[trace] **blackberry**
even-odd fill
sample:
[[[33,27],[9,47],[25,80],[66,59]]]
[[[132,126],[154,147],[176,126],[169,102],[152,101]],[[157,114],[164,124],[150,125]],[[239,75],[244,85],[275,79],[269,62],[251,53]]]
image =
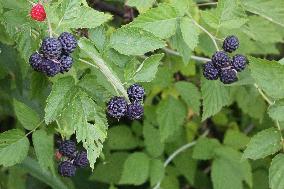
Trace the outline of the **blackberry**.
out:
[[[217,69],[225,68],[230,66],[230,59],[226,52],[222,51],[217,51],[212,57],[212,61],[214,65]]]
[[[43,61],[43,57],[38,53],[36,52],[32,54],[29,59],[29,63],[34,70],[37,71],[41,71],[41,66]]]
[[[142,105],[138,102],[134,102],[134,103],[128,105],[127,116],[130,120],[136,120],[141,119],[144,113],[144,110]]]
[[[62,55],[62,56],[59,61],[60,61],[60,72],[62,73],[67,72],[71,69],[73,62],[73,58],[70,56],[66,55]]]
[[[237,54],[238,55],[235,55],[232,59],[231,63],[234,69],[238,71],[239,72],[245,69],[247,62],[247,58],[245,56]]]
[[[218,69],[216,69],[211,61],[207,62],[207,63],[203,65],[203,74],[206,79],[211,80],[217,80],[219,77],[219,73]]]
[[[221,82],[225,84],[230,84],[236,82],[238,80],[237,75],[237,71],[233,69],[230,68],[228,69],[221,70],[220,77]]]
[[[59,37],[58,39],[60,42],[62,46],[64,52],[69,54],[73,52],[76,49],[77,45],[77,41],[75,37],[70,33],[66,32],[63,32]]]
[[[87,155],[86,151],[81,151],[83,152],[78,152],[75,158],[73,163],[75,166],[82,167],[86,167],[89,163],[88,158],[87,160]]]
[[[55,38],[52,38],[48,37],[43,40],[40,50],[46,58],[51,59],[57,59],[61,56],[62,52],[62,46],[59,40]]]
[[[128,96],[131,102],[137,101],[142,102],[145,94],[145,91],[143,87],[137,84],[134,84],[130,86],[127,91]]]
[[[55,61],[47,59],[43,59],[42,63],[39,67],[41,68],[39,68],[41,72],[45,73],[47,76],[52,77],[59,73],[60,71],[60,67],[59,63],[56,63]]]
[[[58,168],[58,173],[62,176],[67,177],[71,177],[75,175],[76,170],[76,166],[74,166],[71,162],[67,161],[63,161],[59,163]]]
[[[239,46],[239,41],[237,37],[235,36],[230,36],[226,37],[226,38],[223,43],[223,48],[226,52],[230,52],[230,53],[236,50]]]
[[[127,112],[127,103],[125,99],[126,98],[120,97],[113,97],[108,103],[107,107],[107,111],[110,116],[115,118],[120,119],[120,118],[125,116]]]
[[[76,150],[76,145],[74,141],[70,140],[66,140],[61,142],[59,147],[59,151],[61,154],[70,158],[74,158]]]

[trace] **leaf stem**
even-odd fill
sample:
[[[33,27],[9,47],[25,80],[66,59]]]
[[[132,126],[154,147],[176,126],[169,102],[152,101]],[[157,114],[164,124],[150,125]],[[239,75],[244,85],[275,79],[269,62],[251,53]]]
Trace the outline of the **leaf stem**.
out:
[[[219,3],[217,2],[209,2],[207,3],[201,3],[196,5],[199,6],[204,6],[213,5],[217,5]]]
[[[192,54],[191,59],[198,61],[205,62],[207,62],[211,60],[209,58],[201,57],[193,55]],[[177,56],[181,56],[179,53],[171,49],[167,48],[163,48],[163,49],[166,53],[171,54]]]
[[[32,130],[30,131],[25,135],[26,137],[32,133],[37,130],[44,121],[43,119],[42,121],[40,121],[36,127]]]
[[[51,23],[48,17],[47,16],[47,20],[48,26],[49,36],[52,37],[52,32],[53,34]]]
[[[203,27],[197,23],[193,18],[192,21],[192,22],[203,31],[210,37],[217,51],[219,51],[219,48],[216,41],[214,36],[208,31]]]
[[[178,155],[188,149],[192,147],[196,144],[197,140],[193,141],[182,146],[176,150],[168,157],[164,163],[164,168],[166,168],[173,159]],[[154,189],[159,189],[162,181],[161,179],[153,188]],[[206,130],[200,137],[204,137],[208,135],[209,131],[210,130]]]

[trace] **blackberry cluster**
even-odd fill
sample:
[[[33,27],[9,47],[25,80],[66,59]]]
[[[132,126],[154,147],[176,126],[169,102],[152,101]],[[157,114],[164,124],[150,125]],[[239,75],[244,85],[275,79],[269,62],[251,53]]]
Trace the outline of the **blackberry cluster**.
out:
[[[71,177],[75,175],[76,171],[77,168],[81,168],[86,167],[89,163],[88,159],[87,158],[87,152],[85,151],[77,151],[75,142],[71,140],[67,140],[60,142],[59,149],[58,149],[60,156],[61,161],[58,166],[58,173],[62,176],[67,177]]]
[[[52,77],[59,73],[61,73],[68,72],[72,66],[73,62],[73,58],[71,57],[71,53],[76,49],[77,45],[77,41],[75,37],[71,34],[67,32],[64,32],[57,38],[48,37],[43,40],[38,54],[38,52],[33,53],[30,57],[29,62],[32,68],[36,71],[41,72],[45,74],[50,77]]]
[[[126,117],[131,120],[137,120],[142,118],[144,113],[144,109],[142,105],[143,99],[144,99],[145,91],[143,87],[137,84],[133,84],[128,88],[127,93],[130,101],[129,105],[124,97],[114,97],[108,102],[107,107],[107,112],[109,116],[114,118],[119,119],[123,117]]]
[[[233,36],[229,36],[224,40],[223,45],[223,50],[225,51],[218,51],[212,55],[211,61],[207,62],[203,67],[203,74],[206,79],[211,80],[216,80],[219,78],[222,83],[226,84],[230,84],[235,82],[238,81],[237,72],[240,72],[244,70],[248,62],[247,58],[244,56],[239,54],[235,55],[231,58],[228,54],[234,52],[239,46],[239,41],[237,37]]]

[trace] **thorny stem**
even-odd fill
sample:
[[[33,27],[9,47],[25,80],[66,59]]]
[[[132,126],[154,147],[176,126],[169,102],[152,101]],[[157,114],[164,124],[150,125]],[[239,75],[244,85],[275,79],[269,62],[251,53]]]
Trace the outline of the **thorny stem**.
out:
[[[188,149],[192,147],[196,144],[197,140],[196,140],[182,146],[176,150],[168,157],[164,163],[164,168],[166,168],[173,159],[178,155]],[[162,181],[161,179],[153,188],[154,189],[159,189]],[[210,130],[206,130],[200,137],[204,137],[208,135],[209,131]]]

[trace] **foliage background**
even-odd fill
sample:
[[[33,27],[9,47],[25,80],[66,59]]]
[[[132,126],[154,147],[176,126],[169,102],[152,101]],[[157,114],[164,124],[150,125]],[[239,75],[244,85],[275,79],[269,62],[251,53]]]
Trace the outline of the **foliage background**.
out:
[[[0,188],[7,189],[57,188],[61,189],[70,188],[126,189],[130,188],[197,189],[241,189],[245,188],[262,189],[284,189],[284,163],[282,130],[284,126],[283,114],[284,110],[284,69],[283,65],[284,11],[284,0],[221,0],[217,2],[193,0],[107,0],[103,1],[91,0],[51,0],[43,2],[48,16],[48,21],[39,23],[34,21],[28,16],[31,5],[27,0],[1,0],[0,5],[0,183]],[[64,31],[72,31],[79,40],[79,47],[74,56],[76,62],[69,73],[52,78],[48,78],[31,70],[28,64],[28,58],[39,46],[42,39],[48,35],[48,22],[52,27],[52,35],[56,36]],[[224,38],[232,33],[240,38],[241,45],[237,52],[248,56],[250,64],[244,73],[239,74],[239,81],[231,85],[224,85],[217,81],[206,81],[201,74],[202,64],[220,47]],[[146,88],[145,115],[143,121],[111,120],[105,116],[105,103],[114,95],[126,96],[125,88],[138,81]],[[91,168],[77,170],[76,176],[70,179],[62,178],[57,174],[57,163],[54,156],[60,137],[76,139],[81,147],[87,149]]]

